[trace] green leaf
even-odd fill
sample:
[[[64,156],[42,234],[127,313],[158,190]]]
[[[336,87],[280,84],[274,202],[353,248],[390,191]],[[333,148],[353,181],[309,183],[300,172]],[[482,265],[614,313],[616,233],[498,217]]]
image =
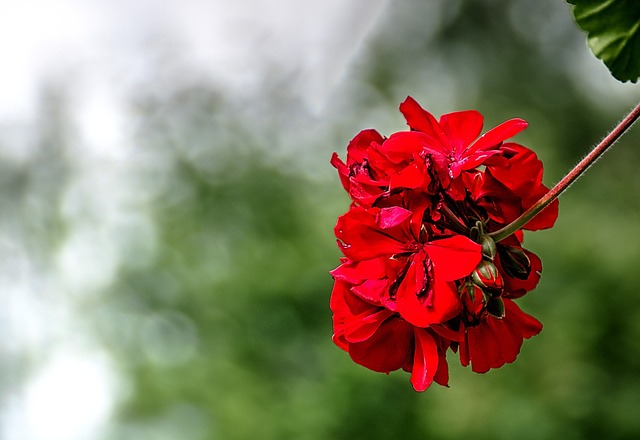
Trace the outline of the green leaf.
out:
[[[573,5],[573,13],[577,23],[587,34],[588,45],[594,54],[605,63],[614,77],[623,82],[630,81],[635,83],[640,76],[640,0],[566,0]]]

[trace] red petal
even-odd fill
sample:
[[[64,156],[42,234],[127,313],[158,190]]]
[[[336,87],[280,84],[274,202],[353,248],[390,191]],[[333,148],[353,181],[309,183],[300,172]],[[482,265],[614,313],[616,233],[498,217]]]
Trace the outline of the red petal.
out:
[[[365,260],[375,258],[384,255],[391,255],[407,251],[407,246],[401,241],[387,234],[376,225],[376,216],[379,210],[376,208],[367,209],[359,206],[353,206],[348,212],[339,218],[334,229],[335,234],[338,239],[338,244],[345,256],[352,260]]]
[[[333,329],[334,331],[333,338],[334,343],[344,350],[348,350],[348,344],[344,336],[345,323],[352,314],[344,296],[349,294],[348,289],[348,284],[339,281],[335,281],[331,294],[330,301],[330,307],[333,313]]]
[[[432,303],[429,307],[431,320],[430,324],[442,323],[447,321],[456,316],[461,311],[461,305],[458,293],[456,288],[455,283],[446,281],[437,276],[436,275],[434,291],[431,298]]]
[[[492,219],[499,223],[507,224],[516,219],[522,212],[522,200],[501,182],[494,177],[490,171],[484,173],[481,187],[477,188],[474,196],[480,205],[485,208]]]
[[[448,137],[450,142],[450,150],[455,153],[457,159],[460,157],[465,149],[480,135],[483,124],[483,117],[478,111],[465,111],[455,112],[443,115],[440,119],[440,125],[445,133]]]
[[[344,330],[344,334],[345,338],[348,342],[355,343],[364,341],[370,338],[379,328],[387,318],[393,314],[391,311],[381,308],[374,312],[369,314],[356,315],[351,319],[347,321]]]
[[[412,160],[415,155],[425,151],[429,153],[442,156],[448,154],[448,149],[444,147],[437,139],[425,133],[412,131],[413,132],[398,132],[393,134],[379,147],[379,151],[387,157],[392,162],[397,164]]]
[[[433,324],[442,323],[454,317],[460,310],[460,302],[454,285],[441,279],[428,279],[424,271],[424,252],[415,255],[396,293],[396,310],[405,320],[418,327],[426,327]]]
[[[336,281],[332,290],[330,300],[330,306],[331,310],[334,314],[334,320],[338,321],[342,324],[353,316],[364,314],[370,314],[376,311],[378,307],[364,301],[350,292],[350,284],[340,281]]]
[[[514,118],[505,122],[490,130],[483,135],[470,147],[469,151],[474,151],[485,150],[495,146],[505,140],[517,134],[525,129],[529,125],[526,121],[518,118]]]
[[[517,207],[518,214],[526,210],[548,192],[548,188],[542,184],[543,164],[532,150],[515,143],[505,143],[501,149],[504,153],[503,160],[487,166],[485,182],[489,185],[490,181],[500,182],[491,184],[491,188],[487,188],[485,191],[494,192],[493,197],[498,199],[502,205],[505,198],[509,198],[508,191],[520,200]],[[557,217],[558,204],[555,200],[554,203],[548,207],[525,225],[524,229],[533,230],[548,228],[553,225]],[[498,187],[502,187],[502,191],[498,191]],[[509,217],[508,221],[514,220]]]
[[[359,342],[368,339],[372,336],[388,317],[390,317],[394,312],[364,301],[349,291],[349,285],[340,281],[336,281],[333,288],[330,303],[331,310],[333,311],[334,335],[340,336],[340,339],[349,342]]]
[[[351,261],[348,261],[342,264],[329,273],[337,280],[345,281],[354,284],[360,284],[367,279],[374,279],[384,277],[386,267],[383,260],[379,258],[355,262]]]
[[[440,385],[444,386],[448,386],[449,374],[448,364],[446,358],[446,354],[439,352],[439,363],[437,371],[434,377],[434,381]]]
[[[470,361],[471,359],[472,370],[477,373],[486,373],[495,364],[494,361],[498,349],[491,333],[485,321],[476,327],[471,327],[467,329],[467,333]]]
[[[451,164],[451,168],[452,174],[454,178],[458,176],[462,170],[470,170],[477,167],[485,162],[489,158],[499,153],[499,150],[488,150],[490,151],[485,151],[470,153],[465,153],[463,158]]]
[[[456,235],[448,238],[436,240],[425,245],[425,249],[433,263],[435,272],[446,281],[453,281],[464,277],[470,275],[482,258],[481,251],[481,246],[468,238],[460,235]]]
[[[460,341],[460,336],[458,331],[455,331],[444,325],[434,325],[430,327],[438,336],[453,341]]]
[[[345,190],[349,192],[350,183],[349,180],[349,170],[345,163],[339,158],[338,154],[334,152],[332,155],[330,162],[332,166],[333,166],[337,169],[340,179]]]
[[[346,283],[336,282],[332,290],[330,301],[330,307],[334,314],[333,317],[333,327],[334,331],[332,339],[335,344],[343,350],[348,351],[348,343],[344,337],[344,322],[349,313],[349,310],[344,298],[345,293],[348,289]]]
[[[412,211],[396,206],[397,207],[381,208],[376,217],[376,221],[377,225],[383,229],[386,229],[398,225],[407,219],[412,216]]]
[[[504,299],[505,309],[505,319],[510,316],[509,320],[515,323],[520,330],[523,337],[527,339],[538,334],[542,331],[542,324],[537,319],[521,310],[514,301]]]
[[[353,200],[366,205],[370,205],[386,191],[380,188],[382,185],[372,181],[370,177],[365,177],[359,174],[351,177],[349,167],[338,157],[337,153],[333,153],[331,160],[331,164],[337,169],[343,187],[349,194]]]
[[[371,206],[379,198],[385,193],[385,190],[381,189],[377,186],[368,185],[362,184],[356,181],[352,178],[350,178],[350,185],[347,191],[349,194],[352,200],[363,206]]]
[[[490,368],[498,368],[506,363],[510,363],[514,361],[519,353],[522,345],[523,338],[521,332],[513,330],[510,325],[511,320],[505,316],[502,320],[498,319],[490,315],[487,319],[487,327],[496,346],[496,353]]]
[[[413,98],[408,96],[404,102],[400,104],[400,110],[403,114],[409,126],[413,129],[424,133],[433,137],[440,145],[442,147],[447,145],[447,140],[446,136],[435,117],[430,113],[422,108]]]
[[[521,145],[511,142],[503,145],[501,149],[507,156],[508,161],[500,161],[488,168],[489,173],[494,177],[512,191],[524,198],[533,191],[536,191],[538,187],[542,183],[543,165],[535,153],[531,150]]]
[[[437,346],[432,336],[425,329],[414,328],[415,347],[411,378],[411,382],[415,390],[421,392],[426,390],[431,384],[438,369],[440,362]]]
[[[389,281],[385,279],[372,279],[364,281],[361,285],[352,287],[351,291],[359,297],[370,303],[378,305],[382,305],[385,303],[388,296],[388,291]]]
[[[489,316],[477,326],[467,328],[468,355],[471,361],[473,372],[484,373],[493,368],[498,368],[507,363],[513,362],[517,357],[521,349],[523,338],[528,338],[539,333],[542,328],[540,322],[531,316],[521,311],[513,301],[505,299],[505,316],[502,320]],[[461,362],[463,357],[461,348]]]
[[[386,320],[370,338],[362,342],[349,344],[349,354],[354,361],[359,364],[374,371],[387,373],[402,368],[406,363],[410,361],[414,348],[414,344],[413,327],[401,319],[395,318],[391,318]]]
[[[428,279],[425,270],[425,262],[426,254],[419,252],[412,257],[403,279],[399,285],[396,294],[396,309],[404,319],[410,323],[419,327],[427,327],[432,321],[426,305],[427,300],[433,293],[433,287],[432,280]]]
[[[459,339],[460,343],[459,348],[460,361],[462,366],[468,366],[470,362],[470,357],[467,330],[463,324],[461,323],[459,327]]]
[[[350,165],[353,163],[361,163],[366,156],[366,153],[372,143],[382,143],[384,140],[383,136],[374,129],[366,129],[359,132],[349,143],[347,147],[347,164]]]
[[[430,178],[423,162],[415,162],[400,171],[400,172],[390,178],[389,185],[389,190],[393,190],[399,188],[407,188],[412,189],[427,186],[428,179]]]

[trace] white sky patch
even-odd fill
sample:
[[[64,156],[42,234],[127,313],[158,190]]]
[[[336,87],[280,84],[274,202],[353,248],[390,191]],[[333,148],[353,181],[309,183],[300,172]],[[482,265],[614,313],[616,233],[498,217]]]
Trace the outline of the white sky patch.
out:
[[[75,110],[77,123],[82,141],[82,147],[89,149],[100,159],[116,159],[126,160],[126,150],[131,151],[131,146],[128,138],[129,130],[126,123],[128,114],[119,101],[119,96],[105,84],[96,84],[94,88],[83,95]]]
[[[275,68],[300,78],[299,91],[310,106],[317,109],[321,107],[355,52],[365,38],[383,9],[385,0],[354,0],[347,4],[342,0],[333,0],[300,2],[295,0],[260,0],[245,2],[232,2],[222,1],[189,3],[193,9],[178,19],[184,25],[185,35],[192,52],[192,59],[204,66],[211,75],[234,88],[235,93],[256,92],[256,87],[261,87],[264,74]]]
[[[99,438],[100,430],[108,419],[118,386],[107,357],[102,353],[64,352],[60,352],[35,375],[22,394],[11,398],[5,414],[6,426],[3,438],[10,440],[87,440]]]
[[[113,81],[115,87],[144,79],[154,62],[154,47],[175,44],[189,67],[200,70],[236,93],[253,93],[268,69],[277,65],[281,70],[294,72],[303,78],[300,91],[304,98],[317,105],[326,97],[381,12],[386,0],[353,0],[346,4],[341,0],[317,0],[302,2],[294,0],[247,0],[236,2],[225,0],[175,0],[158,3],[147,0],[91,0],[21,0],[0,5],[0,53],[3,57],[3,79],[0,83],[0,120],[30,117],[35,110],[39,81],[52,76],[83,75],[85,71],[96,71]]]
[[[0,83],[0,120],[29,117],[34,114],[39,82],[43,79],[53,66],[67,66],[79,59],[90,48],[88,38],[96,29],[96,17],[79,7],[82,3],[77,1],[51,0],[47,1],[33,0],[22,0],[18,2],[4,2],[0,7],[0,53],[3,57],[2,76]]]

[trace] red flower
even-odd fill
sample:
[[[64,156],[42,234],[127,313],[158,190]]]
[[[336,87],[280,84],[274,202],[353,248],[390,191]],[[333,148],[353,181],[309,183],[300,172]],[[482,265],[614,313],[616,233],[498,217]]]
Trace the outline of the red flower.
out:
[[[401,154],[395,154],[392,147],[397,144],[394,134],[390,139],[385,139],[374,130],[363,130],[351,140],[347,148],[347,163],[342,162],[335,152],[331,159],[331,164],[337,169],[344,188],[355,202],[364,206],[370,206],[383,196],[389,195],[391,191],[400,188],[412,189],[419,188],[428,188],[432,180],[428,172],[429,159],[421,155],[422,150],[417,148],[412,151]]]
[[[348,211],[338,219],[335,230],[338,245],[344,255],[339,267],[331,272],[335,280],[331,298],[335,344],[348,352],[355,362],[372,370],[385,373],[401,369],[411,372],[411,382],[416,390],[423,391],[433,382],[445,385],[449,379],[446,353],[449,348],[459,353],[461,363],[476,372],[484,372],[515,360],[525,339],[539,333],[542,327],[536,319],[521,311],[513,301],[536,287],[543,266],[536,255],[522,247],[522,229],[496,244],[490,234],[510,224],[549,190],[542,183],[542,164],[532,151],[521,145],[504,141],[526,128],[526,122],[520,119],[509,120],[481,136],[483,117],[476,111],[467,111],[445,114],[438,121],[410,97],[399,106],[411,129],[385,138],[374,130],[363,130],[348,144],[346,164],[334,153],[331,162],[337,169],[343,186],[354,201]],[[524,229],[534,230],[552,227],[559,213],[556,201],[526,224]]]
[[[421,221],[425,205],[415,207],[413,211],[401,207],[369,208],[354,206],[345,214],[339,218],[335,230],[338,244],[349,261],[365,261],[377,258],[393,261],[394,265],[386,264],[391,269],[387,274],[387,289],[384,293],[386,306],[397,312],[407,321],[417,326],[423,327],[450,319],[459,312],[460,305],[454,281],[469,275],[481,260],[481,247],[468,238],[460,235],[429,241],[429,234]],[[360,295],[369,299],[375,296],[367,292]]]
[[[434,116],[425,110],[410,96],[405,101],[400,105],[400,109],[406,119],[409,126],[415,131],[411,134],[403,134],[402,137],[414,137],[408,143],[419,143],[428,155],[432,155],[436,164],[440,166],[445,165],[448,176],[452,179],[458,178],[462,171],[476,168],[492,156],[500,153],[500,146],[503,141],[515,135],[527,127],[526,121],[519,119],[511,119],[492,129],[479,138],[483,125],[483,116],[476,111],[463,111],[446,114],[437,121]]]
[[[388,184],[385,169],[376,169],[371,166],[369,162],[369,156],[376,146],[384,141],[383,137],[375,130],[363,130],[357,136],[352,139],[347,148],[347,163],[342,162],[335,152],[331,159],[331,164],[337,168],[342,183],[344,188],[355,201],[364,204],[370,204],[383,194],[384,190],[380,188]]]
[[[348,352],[355,362],[377,372],[387,373],[401,369],[411,372],[411,383],[416,391],[424,391],[434,380],[441,385],[448,385],[448,368],[444,352],[446,343],[429,330],[413,326],[394,313],[383,307],[368,302],[353,294],[348,283],[338,280],[334,286],[331,299],[331,308],[334,314],[334,342],[341,348]]]
[[[492,219],[500,224],[505,225],[513,221],[548,192],[548,188],[542,184],[543,165],[534,152],[523,146],[513,143],[506,143],[501,147],[499,155],[486,162],[486,173],[475,173],[481,183],[475,185],[474,198],[481,206],[485,208]],[[557,200],[525,225],[524,229],[531,230],[543,229],[552,227],[558,215],[558,202]]]

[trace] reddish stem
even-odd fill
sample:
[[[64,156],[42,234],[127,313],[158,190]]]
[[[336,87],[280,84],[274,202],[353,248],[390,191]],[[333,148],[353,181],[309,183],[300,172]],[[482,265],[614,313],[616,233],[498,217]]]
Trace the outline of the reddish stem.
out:
[[[520,229],[557,198],[576,180],[606,151],[622,136],[640,116],[640,103],[583,159],[559,182],[550,190],[537,202],[510,224],[499,230],[489,234],[496,243],[506,238]]]

